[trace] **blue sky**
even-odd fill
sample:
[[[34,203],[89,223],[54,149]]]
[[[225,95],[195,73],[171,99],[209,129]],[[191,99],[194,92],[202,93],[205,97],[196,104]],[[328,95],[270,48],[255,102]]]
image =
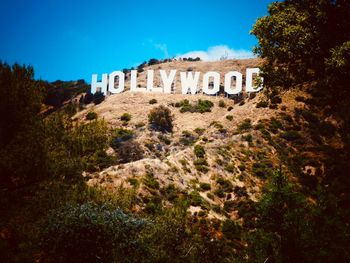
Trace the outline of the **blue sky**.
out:
[[[223,55],[227,54],[231,57],[251,57],[250,51],[257,41],[249,32],[258,17],[266,15],[268,4],[273,1],[263,0],[247,0],[243,1],[225,0],[180,0],[176,1],[156,0],[143,1],[139,0],[127,1],[81,0],[0,0],[0,60],[11,64],[15,62],[32,65],[35,70],[35,77],[51,81],[59,79],[66,80],[84,79],[90,83],[92,73],[109,73],[113,71],[134,66],[153,57],[160,59],[182,55],[199,55],[208,60],[214,60]]]

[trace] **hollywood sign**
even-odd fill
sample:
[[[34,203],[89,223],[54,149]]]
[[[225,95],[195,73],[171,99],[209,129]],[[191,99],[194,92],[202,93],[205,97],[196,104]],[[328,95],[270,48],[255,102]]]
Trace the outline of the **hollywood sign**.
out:
[[[175,82],[176,70],[170,70],[169,74],[164,70],[159,70],[160,78],[163,84],[163,87],[154,87],[154,70],[147,70],[147,83],[146,87],[137,87],[137,70],[131,70],[130,77],[130,92],[158,92],[171,94],[175,92]],[[107,95],[109,93],[115,94],[123,92],[125,88],[125,74],[121,71],[114,71],[108,75],[103,73],[101,82],[97,80],[98,74],[92,74],[91,89],[91,93],[93,94],[99,91]],[[200,75],[202,73],[189,71],[190,72],[180,72],[181,92],[183,94],[197,94],[199,91],[198,87]],[[237,71],[230,71],[225,74],[224,85],[224,91],[230,95],[241,93],[243,88],[243,75]],[[216,95],[220,90],[220,73],[213,71],[209,71],[203,75],[202,84],[202,90],[204,94],[211,95]],[[247,68],[246,73],[245,92],[255,92],[260,91],[263,87],[261,78],[260,84],[257,88],[253,82],[254,75],[259,76],[259,68]],[[235,79],[235,84],[233,85],[233,79]]]

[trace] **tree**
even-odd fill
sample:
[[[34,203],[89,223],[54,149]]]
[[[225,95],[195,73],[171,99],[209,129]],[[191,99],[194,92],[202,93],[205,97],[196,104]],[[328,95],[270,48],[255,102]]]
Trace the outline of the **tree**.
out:
[[[162,105],[159,106],[154,108],[150,111],[150,112],[148,116],[150,125],[153,129],[158,130],[164,132],[171,132],[173,128],[173,117],[171,113],[170,109]]]
[[[340,79],[342,73],[336,70],[335,64],[343,68],[350,64],[344,60],[349,61],[349,48],[347,43],[350,39],[350,2],[347,0],[329,0],[317,1],[295,0],[285,0],[287,1],[273,3],[268,7],[269,15],[258,19],[251,32],[258,38],[259,43],[254,52],[264,59],[264,63],[262,67],[262,74],[265,79],[265,85],[271,91],[279,87],[288,88],[294,85],[300,85],[306,82],[313,81],[324,84],[328,78],[335,79]],[[332,92],[331,96],[346,100],[350,97],[350,93],[344,84],[349,82],[342,78],[342,87],[335,87],[339,92]],[[347,74],[347,80],[349,80],[349,74]],[[344,97],[344,92],[346,92],[346,99]],[[347,56],[343,56],[346,52]]]
[[[42,119],[39,115],[44,94],[43,87],[34,80],[34,71],[32,67],[28,66],[21,66],[17,64],[10,66],[8,64],[0,63],[0,160],[0,180],[2,185],[10,186],[23,184],[30,180],[35,180],[43,175],[46,166],[45,161],[45,148],[43,142],[43,135],[41,132],[43,123]]]
[[[285,175],[280,171],[276,171],[269,184],[265,193],[262,197],[258,204],[258,215],[257,228],[248,236],[248,242],[249,246],[248,251],[250,262],[260,262],[269,257],[269,262],[305,262],[304,253],[304,249],[307,243],[304,238],[307,232],[308,213],[309,209],[306,199],[303,195],[295,191],[293,186],[289,183]]]

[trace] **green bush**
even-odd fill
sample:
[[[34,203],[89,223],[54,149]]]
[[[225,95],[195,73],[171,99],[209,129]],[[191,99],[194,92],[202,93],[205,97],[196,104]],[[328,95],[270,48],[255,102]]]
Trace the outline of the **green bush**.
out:
[[[199,135],[203,135],[205,131],[205,129],[203,128],[196,128],[194,131]]]
[[[184,145],[193,145],[196,141],[198,138],[199,137],[194,134],[188,131],[183,131],[181,136],[180,139],[180,143]]]
[[[199,206],[201,205],[203,201],[201,196],[200,195],[197,191],[193,191],[189,194],[191,205],[194,206]]]
[[[211,189],[211,185],[208,183],[200,183],[200,187],[203,191],[207,191]]]
[[[222,100],[220,100],[218,106],[219,104],[219,107],[225,108],[226,106],[225,102]]]
[[[223,191],[229,193],[233,191],[233,187],[232,183],[228,180],[222,178],[218,178],[216,181],[220,186]]]
[[[158,180],[152,175],[154,174],[149,173],[148,172],[144,178],[143,182],[148,188],[156,190],[159,189],[160,186]]]
[[[252,121],[248,118],[246,119],[241,123],[239,124],[237,128],[239,132],[250,130],[252,127],[251,122]]]
[[[152,98],[149,102],[149,104],[156,104],[157,102],[157,100],[153,98],[153,100]]]
[[[139,143],[135,141],[131,140],[123,143],[117,148],[117,152],[118,158],[120,163],[127,163],[139,160],[143,158],[143,150]]]
[[[126,122],[130,121],[132,116],[130,115],[132,114],[127,113],[123,113],[120,118],[120,120]]]
[[[112,147],[116,152],[122,143],[132,139],[134,136],[134,132],[131,130],[121,128],[117,128],[112,131],[111,147]]]
[[[92,111],[91,111],[87,113],[86,118],[88,120],[92,120],[97,119],[97,113]]]
[[[166,132],[172,132],[173,126],[173,117],[170,110],[166,107],[162,105],[152,109],[149,114],[148,117],[151,128],[159,131]]]
[[[264,108],[268,107],[268,101],[259,101],[256,105],[257,108]]]
[[[210,101],[208,100],[203,100],[199,99],[195,104],[191,105],[187,99],[184,100],[179,102],[174,105],[177,107],[181,107],[180,112],[182,113],[189,112],[193,113],[196,112],[203,113],[207,112],[211,112],[211,108],[215,105]]]
[[[88,203],[80,205],[68,205],[53,211],[49,215],[45,223],[41,236],[41,247],[48,262],[91,262],[92,258],[102,262],[110,262],[114,261],[123,262],[130,262],[130,254],[139,254],[143,250],[138,235],[139,231],[145,227],[146,221],[132,217],[119,209],[113,209],[107,205],[97,206]]]
[[[233,120],[233,116],[231,115],[227,115],[226,118],[227,120],[232,121]]]
[[[247,135],[242,137],[243,139],[244,140],[250,143],[253,141],[253,138],[251,134],[247,134]]]
[[[242,229],[240,225],[234,221],[229,219],[228,219],[223,222],[222,231],[223,234],[225,238],[232,240],[238,239],[239,240],[241,239],[241,235]]]
[[[290,131],[286,131],[281,134],[281,138],[282,138],[288,141],[293,141],[297,140],[301,138],[301,136],[298,131],[292,130],[288,130]]]
[[[205,151],[203,146],[201,145],[197,145],[199,144],[195,145],[194,149],[194,153],[197,158],[204,158],[205,156]]]

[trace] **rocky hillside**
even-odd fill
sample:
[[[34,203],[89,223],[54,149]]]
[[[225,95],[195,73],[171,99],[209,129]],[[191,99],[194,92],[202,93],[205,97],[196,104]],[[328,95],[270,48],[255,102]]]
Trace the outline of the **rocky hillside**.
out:
[[[117,157],[119,163],[99,172],[83,174],[91,185],[101,185],[108,188],[116,188],[121,185],[135,188],[140,198],[140,209],[151,209],[155,202],[161,202],[165,205],[170,204],[175,195],[189,195],[191,199],[191,212],[218,218],[228,218],[237,219],[240,215],[236,213],[242,206],[257,200],[265,181],[282,162],[281,157],[281,149],[296,149],[293,143],[300,142],[302,129],[296,122],[295,112],[304,108],[301,91],[288,91],[281,95],[275,104],[268,106],[262,93],[245,95],[238,104],[235,100],[219,96],[143,93],[132,93],[127,91],[121,94],[107,96],[103,103],[96,105],[91,104],[74,116],[76,120],[85,122],[88,113],[96,112],[98,119],[104,119],[115,132],[114,139],[123,143],[127,141],[134,143],[138,157],[125,160],[118,148],[121,144],[108,150],[109,154]],[[190,62],[178,61],[154,65],[149,68],[156,69],[176,69],[183,72],[190,68],[195,71],[206,72],[210,70],[218,71],[223,75],[230,70],[237,70],[243,73],[246,67],[253,67],[258,64],[258,60],[229,60],[217,62]],[[173,132],[165,133],[151,129],[148,122],[148,115],[151,109],[163,105],[169,108],[173,116]],[[199,100],[213,102],[209,112],[187,112],[184,108],[184,100],[188,100],[185,104],[196,105]],[[321,170],[321,164],[304,164],[305,174],[313,175]],[[141,85],[146,85],[144,71],[138,79]]]

